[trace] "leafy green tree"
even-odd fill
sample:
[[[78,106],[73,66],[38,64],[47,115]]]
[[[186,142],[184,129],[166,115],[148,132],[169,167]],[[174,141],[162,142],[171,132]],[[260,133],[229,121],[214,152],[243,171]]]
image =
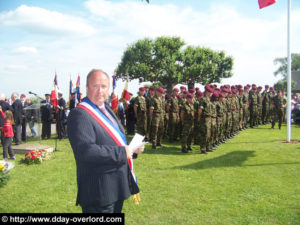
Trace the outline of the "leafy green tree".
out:
[[[225,55],[224,51],[216,52],[208,48],[194,47],[187,46],[184,50],[183,48],[185,44],[179,37],[163,37],[165,36],[152,40],[147,38],[138,41],[127,48],[124,53],[121,61],[116,70],[116,74],[117,78],[126,79],[128,72],[129,79],[139,79],[140,82],[148,81],[153,82],[159,81],[166,87],[169,93],[177,83],[199,83],[204,84],[212,82],[220,82],[222,78],[232,77],[233,58]]]
[[[280,66],[278,68],[274,73],[275,76],[280,75],[282,75],[285,80],[287,77],[287,57],[282,57],[284,58],[276,58],[274,61],[274,63],[275,65],[280,64]],[[292,71],[296,71],[300,70],[300,54],[298,53],[292,53]]]
[[[275,65],[280,64],[280,65],[276,71],[274,73],[275,76],[281,75],[282,77],[282,79],[280,80],[274,85],[275,89],[279,90],[283,90],[288,91],[286,90],[287,88],[287,57],[283,57],[285,58],[277,58],[273,61]],[[292,71],[299,71],[300,69],[300,54],[298,53],[292,53]],[[296,84],[293,80],[292,82],[292,88],[293,90],[296,86]]]

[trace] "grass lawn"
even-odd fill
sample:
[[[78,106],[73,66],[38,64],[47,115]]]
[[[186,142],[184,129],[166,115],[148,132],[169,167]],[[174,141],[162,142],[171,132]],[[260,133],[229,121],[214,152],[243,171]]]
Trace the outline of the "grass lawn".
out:
[[[214,224],[300,224],[300,144],[281,143],[286,140],[286,128],[270,130],[270,124],[259,128],[244,130],[237,136],[221,146],[214,152],[207,155],[200,154],[199,146],[194,146],[195,150],[191,153],[185,154],[181,153],[180,143],[170,144],[166,143],[163,149],[152,150],[150,144],[146,147],[145,151],[135,162],[135,170],[141,191],[141,201],[139,205],[134,205],[131,198],[125,202],[123,209],[126,224]],[[10,179],[7,185],[0,189],[1,202],[0,212],[51,212],[81,212],[81,208],[75,206],[76,192],[77,192],[75,162],[72,151],[68,140],[58,141],[58,151],[52,154],[52,159],[39,165],[27,165],[18,163],[23,155],[18,155],[15,167],[10,173]],[[299,126],[292,126],[292,140],[300,140],[300,131]],[[42,141],[43,144],[55,145],[55,140]]]

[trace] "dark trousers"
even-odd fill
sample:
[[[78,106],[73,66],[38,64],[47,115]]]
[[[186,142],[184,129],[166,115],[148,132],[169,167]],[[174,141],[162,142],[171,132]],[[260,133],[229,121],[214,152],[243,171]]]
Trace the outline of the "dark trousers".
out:
[[[26,141],[26,128],[27,122],[25,118],[23,118],[22,123],[22,132],[21,130],[22,141]]]
[[[21,137],[22,125],[20,124],[16,125],[13,126],[14,131],[14,135],[15,141],[17,145],[21,144]]]
[[[121,213],[123,205],[123,200],[119,201],[118,201],[109,205],[104,206],[100,207],[94,206],[82,207],[82,212],[85,213]]]
[[[3,158],[6,159],[8,158],[8,154],[11,158],[14,157],[14,153],[11,146],[12,142],[12,137],[4,137],[3,140]]]
[[[42,134],[41,136],[43,140],[46,136],[49,140],[51,137],[51,122],[46,121],[48,122],[43,121],[42,124]]]

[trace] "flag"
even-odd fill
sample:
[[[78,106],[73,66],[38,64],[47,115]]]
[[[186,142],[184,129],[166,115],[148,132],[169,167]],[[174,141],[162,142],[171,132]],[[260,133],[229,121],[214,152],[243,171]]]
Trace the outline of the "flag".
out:
[[[76,90],[75,97],[76,105],[80,103],[81,101],[80,86],[80,77],[79,74],[76,82]]]
[[[116,71],[112,77],[112,81],[113,83],[112,84],[113,88],[113,92],[114,92],[116,85]]]
[[[118,112],[118,107],[119,103],[118,96],[114,93],[112,93],[111,108],[116,115]]]
[[[128,72],[127,75],[127,80],[125,82],[124,91],[123,89],[122,98],[125,99],[127,101],[131,100],[130,99],[130,95],[128,91]]]
[[[70,78],[69,91],[69,103],[70,105],[71,98],[73,87],[73,83],[71,79],[71,76]]]
[[[277,2],[275,1],[277,0],[258,0],[260,10],[261,9],[265,7],[269,6]]]
[[[58,104],[58,88],[59,90],[58,86],[57,75],[55,72],[54,84],[54,88],[51,92],[50,100],[52,105],[55,106],[59,105]]]

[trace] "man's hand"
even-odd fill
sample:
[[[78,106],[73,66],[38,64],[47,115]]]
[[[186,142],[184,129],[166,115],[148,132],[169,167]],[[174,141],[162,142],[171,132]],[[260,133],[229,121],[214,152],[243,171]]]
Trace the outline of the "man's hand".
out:
[[[131,148],[128,147],[130,146],[125,146],[126,153],[127,155],[127,159],[132,158],[133,152]]]
[[[143,152],[144,150],[144,145],[142,146],[135,151],[136,154],[139,154]]]

